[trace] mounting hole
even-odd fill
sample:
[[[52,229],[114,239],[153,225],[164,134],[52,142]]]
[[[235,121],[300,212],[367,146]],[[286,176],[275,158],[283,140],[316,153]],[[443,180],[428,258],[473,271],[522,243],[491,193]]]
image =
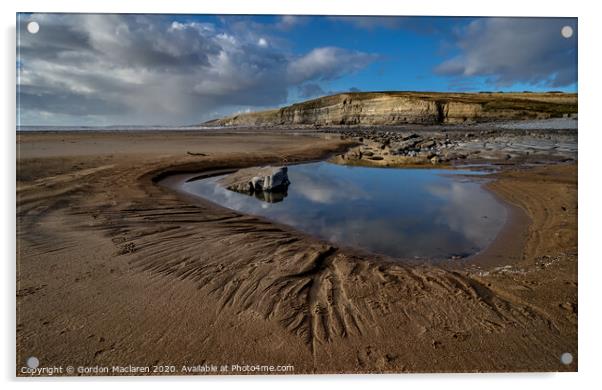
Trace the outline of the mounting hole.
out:
[[[561,35],[565,38],[567,39],[572,37],[574,32],[573,33],[573,29],[571,26],[565,25],[567,26],[562,27],[561,31]]]
[[[40,27],[38,23],[34,21],[32,21],[27,24],[27,28],[28,32],[32,34],[36,34],[38,32]]]
[[[567,352],[566,352],[562,354],[560,358],[561,362],[566,365],[570,365],[573,361],[573,356],[571,353]]]
[[[33,356],[31,357],[29,357],[26,361],[27,366],[32,369],[35,369],[39,367],[39,359]]]

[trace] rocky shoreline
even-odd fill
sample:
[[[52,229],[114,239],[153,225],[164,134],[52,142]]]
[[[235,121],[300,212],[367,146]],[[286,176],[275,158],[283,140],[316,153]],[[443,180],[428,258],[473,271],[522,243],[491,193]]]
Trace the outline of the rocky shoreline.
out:
[[[359,145],[334,157],[333,162],[352,165],[397,166],[431,164],[435,165],[446,164],[466,164],[492,162],[510,162],[514,163],[572,161],[577,161],[577,131],[570,130],[502,129],[498,128],[476,131],[466,131],[466,129],[442,129],[438,131],[428,130],[418,131],[378,129],[355,129],[336,129],[343,139],[355,141]]]

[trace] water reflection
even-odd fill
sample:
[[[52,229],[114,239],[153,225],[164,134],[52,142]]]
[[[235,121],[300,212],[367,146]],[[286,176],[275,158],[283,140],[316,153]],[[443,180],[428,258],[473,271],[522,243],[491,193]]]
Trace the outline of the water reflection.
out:
[[[228,190],[216,184],[219,177],[184,183],[184,190],[240,212],[263,216],[342,245],[353,246],[399,258],[417,258],[444,259],[453,256],[465,256],[475,253],[487,246],[498,233],[506,218],[505,208],[489,193],[481,188],[481,184],[473,180],[467,180],[457,174],[475,174],[470,171],[451,171],[431,169],[390,169],[342,166],[323,162],[289,166],[290,185],[286,197],[264,201]]]
[[[275,203],[282,202],[284,199],[288,194],[288,193],[287,189],[286,189],[275,192],[270,192],[264,191],[254,192],[253,195],[256,198],[262,201],[270,203]]]

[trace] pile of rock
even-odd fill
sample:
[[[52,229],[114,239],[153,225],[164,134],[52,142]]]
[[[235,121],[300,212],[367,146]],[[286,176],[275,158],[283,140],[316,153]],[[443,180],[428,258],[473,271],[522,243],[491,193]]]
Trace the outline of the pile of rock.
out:
[[[447,155],[452,142],[445,136],[439,137],[435,137],[423,135],[419,135],[415,133],[406,134],[396,133],[391,134],[385,133],[377,133],[363,137],[363,141],[360,146],[350,150],[339,158],[348,162],[361,160],[363,161],[377,163],[377,165],[420,164],[428,163],[437,164],[445,162],[449,160]]]
[[[397,143],[392,146],[391,154],[394,156],[403,156],[428,160],[432,163],[435,164],[449,160],[447,149],[453,145],[449,138],[433,138],[429,137],[425,138],[417,134],[413,133],[402,138],[401,142]]]
[[[451,164],[460,163],[464,160],[479,161],[498,161],[506,163],[508,159],[515,163],[535,159],[545,158],[555,161],[569,161],[577,158],[577,133],[573,130],[512,130],[495,128],[466,130],[461,128],[442,128],[413,132],[402,130],[393,131],[387,130],[354,128],[339,131],[344,138],[356,141],[360,145],[337,157],[333,161],[345,164],[388,166],[404,166],[416,164]]]

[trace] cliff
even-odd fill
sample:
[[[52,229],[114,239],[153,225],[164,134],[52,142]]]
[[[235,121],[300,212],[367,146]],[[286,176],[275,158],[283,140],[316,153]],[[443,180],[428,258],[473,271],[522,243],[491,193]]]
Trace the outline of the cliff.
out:
[[[560,117],[577,113],[577,94],[551,92],[547,93],[458,93],[384,92],[359,92],[355,93],[343,93],[319,98],[273,110],[242,114],[206,122],[205,125],[226,126],[259,126],[304,125],[330,126],[345,125],[387,125],[410,124],[449,124],[506,120],[537,119]]]

